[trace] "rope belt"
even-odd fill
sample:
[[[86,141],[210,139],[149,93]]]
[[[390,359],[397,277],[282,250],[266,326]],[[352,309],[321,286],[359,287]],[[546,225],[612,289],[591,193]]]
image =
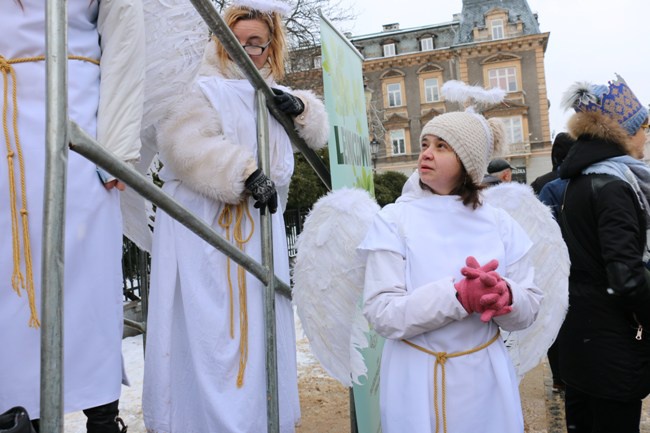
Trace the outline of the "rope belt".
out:
[[[486,348],[496,341],[501,333],[497,329],[497,333],[489,341],[469,350],[465,351],[451,353],[443,352],[435,352],[427,349],[407,340],[403,339],[402,341],[415,349],[433,356],[436,358],[434,366],[434,402],[436,421],[436,433],[439,433],[438,389],[437,380],[438,374],[438,366],[440,366],[442,378],[441,384],[442,392],[442,406],[443,428],[443,432],[447,433],[446,406],[446,391],[445,387],[446,383],[445,372],[445,364],[448,359],[462,356],[474,353]]]
[[[2,73],[4,93],[2,120],[2,125],[5,139],[8,167],[9,187],[12,233],[13,268],[11,283],[14,291],[21,297],[21,288],[27,292],[30,310],[29,327],[40,328],[40,323],[36,307],[32,257],[28,218],[24,159],[18,131],[17,79],[13,64],[42,61],[46,60],[44,56],[7,59],[0,54],[0,73]],[[15,152],[10,139],[10,131],[8,117],[9,103],[8,99],[9,87],[9,76],[12,82],[11,90],[13,111],[11,127],[13,131],[15,146]],[[14,162],[15,155],[18,160],[20,191],[20,199],[21,207],[18,212],[18,200]],[[20,226],[22,222],[22,232],[23,252],[25,264],[25,276],[21,271]],[[97,60],[81,56],[68,56],[69,59],[87,61],[99,65]]]
[[[250,213],[247,200],[244,200],[236,205],[226,204],[218,218],[218,225],[226,231],[226,239],[232,242],[234,237],[235,244],[239,250],[243,251],[244,246],[251,238],[254,232],[254,221]],[[239,365],[239,369],[237,379],[237,388],[243,387],[244,374],[247,362],[248,350],[248,322],[247,305],[246,272],[242,266],[238,265],[237,270],[237,274],[239,294],[239,311],[240,339],[239,350],[240,354]],[[229,290],[229,300],[230,334],[231,339],[234,339],[234,305],[233,286],[231,278],[231,262],[230,257],[227,257],[227,270]],[[251,223],[251,230],[244,239],[243,230],[244,214]],[[233,211],[235,214],[235,221],[234,228],[231,239],[231,228],[233,221]]]

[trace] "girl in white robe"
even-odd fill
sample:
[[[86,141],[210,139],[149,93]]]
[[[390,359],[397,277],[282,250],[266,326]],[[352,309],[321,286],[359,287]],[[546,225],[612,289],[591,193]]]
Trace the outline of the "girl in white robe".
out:
[[[0,413],[14,406],[24,406],[32,419],[40,418],[40,347],[42,226],[45,162],[46,84],[45,43],[45,3],[40,0],[0,0],[0,24],[4,36],[0,37],[0,66],[7,81],[0,88],[0,101],[5,101],[7,134],[3,136],[3,162],[11,151],[15,157],[0,165],[0,225],[3,238],[0,247],[0,318],[4,348],[0,357]],[[63,389],[64,413],[96,408],[106,416],[105,405],[112,405],[108,423],[115,432],[119,431],[115,418],[122,379],[121,341],[122,337],[122,226],[118,190],[124,187],[115,180],[103,183],[94,164],[73,151],[68,153],[65,218],[64,321],[64,360]],[[143,60],[144,44],[142,8],[138,1],[127,0],[69,0],[68,5],[68,105],[70,118],[123,161],[135,161],[139,156],[139,135],[142,110],[144,65]],[[22,275],[24,284],[12,287],[12,276]],[[18,210],[19,219],[12,221],[12,208]],[[26,210],[27,219],[20,218],[21,209]],[[89,432],[96,431],[89,422]],[[18,128],[13,128],[14,117]]]
[[[144,381],[143,410],[147,431],[158,433],[246,433],[267,431],[265,346],[263,284],[254,277],[238,270],[237,264],[164,213],[157,212],[152,255],[152,271]],[[207,45],[201,69],[192,89],[159,126],[158,138],[165,191],[256,260],[261,261],[260,217],[255,205],[272,212],[275,274],[286,283],[290,279],[283,212],[293,167],[293,154],[290,140],[280,124],[269,115],[269,136],[271,171],[264,183],[272,194],[261,198],[252,194],[247,187],[252,177],[262,176],[257,166],[256,115],[254,89],[218,43],[213,40]],[[256,2],[256,8],[269,6],[263,11],[236,4],[226,10],[224,20],[247,51],[269,85],[278,89],[276,82],[283,74],[284,35],[280,19],[280,3]],[[290,299],[276,294],[276,311],[280,431],[292,433],[300,416],[293,314]],[[328,126],[323,104],[310,92],[283,89],[279,107],[292,116],[298,132],[312,148],[322,147],[327,141]],[[274,208],[275,189],[280,194],[277,212]]]
[[[533,281],[534,272],[527,256],[531,243],[523,229],[504,211],[481,203],[479,186],[490,155],[501,139],[497,123],[474,113],[446,113],[433,119],[423,128],[418,170],[410,179],[397,203],[385,207],[377,215],[360,248],[368,252],[364,296],[364,314],[376,331],[387,339],[383,351],[380,375],[380,399],[382,431],[386,433],[470,433],[481,432],[522,433],[524,428],[517,378],[505,346],[499,336],[499,327],[509,331],[525,328],[535,320],[543,296]],[[489,309],[489,304],[475,311],[456,294],[468,256],[475,257],[482,266],[494,259],[498,260],[497,276],[507,282],[507,289],[500,294],[506,306],[495,307],[482,321],[480,314]]]

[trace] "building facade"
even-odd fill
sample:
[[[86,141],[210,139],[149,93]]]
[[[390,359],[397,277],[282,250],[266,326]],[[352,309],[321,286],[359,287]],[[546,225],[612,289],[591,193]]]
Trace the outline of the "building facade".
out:
[[[445,102],[440,90],[445,81],[457,80],[487,88],[500,87],[507,92],[503,103],[484,112],[485,117],[499,117],[505,124],[508,143],[503,153],[514,167],[516,180],[528,183],[549,170],[551,140],[544,63],[549,34],[540,32],[536,14],[532,13],[526,0],[463,0],[462,12],[454,15],[452,21],[401,30],[398,23],[384,25],[381,32],[359,36],[350,36],[350,40],[364,57],[363,70],[366,93],[370,140],[380,143],[373,157],[377,172],[399,171],[409,175],[416,169],[419,150],[419,138],[423,125],[436,115],[461,109],[457,104]],[[311,53],[302,52],[288,76],[291,85],[322,90],[320,75],[320,50]]]

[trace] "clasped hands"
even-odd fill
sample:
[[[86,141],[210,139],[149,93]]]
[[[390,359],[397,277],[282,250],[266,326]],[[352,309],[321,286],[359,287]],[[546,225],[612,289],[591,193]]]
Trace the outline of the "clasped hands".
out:
[[[461,274],[465,277],[454,285],[457,291],[457,296],[461,304],[470,315],[475,312],[481,314],[480,320],[487,323],[494,317],[506,314],[512,311],[512,295],[506,282],[496,271],[499,262],[495,259],[482,266],[478,262],[474,257],[470,256],[466,260],[466,266],[461,269]]]

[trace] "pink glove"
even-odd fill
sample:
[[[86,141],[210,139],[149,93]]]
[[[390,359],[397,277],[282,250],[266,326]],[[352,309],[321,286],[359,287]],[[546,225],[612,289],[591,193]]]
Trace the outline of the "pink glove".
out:
[[[490,293],[485,294],[480,298],[479,302],[482,308],[481,320],[484,322],[489,322],[494,317],[510,313],[512,309],[511,305],[512,301],[512,296],[507,284],[496,272],[490,272],[490,274],[495,274],[498,278],[497,284],[489,289]]]
[[[511,311],[511,295],[506,283],[495,270],[498,266],[498,260],[492,260],[482,267],[474,257],[470,256],[466,259],[467,266],[461,269],[461,274],[466,277],[454,285],[458,293],[458,298],[461,304],[469,314],[474,312],[481,313],[481,320],[485,322],[490,321],[493,317],[505,314]]]

